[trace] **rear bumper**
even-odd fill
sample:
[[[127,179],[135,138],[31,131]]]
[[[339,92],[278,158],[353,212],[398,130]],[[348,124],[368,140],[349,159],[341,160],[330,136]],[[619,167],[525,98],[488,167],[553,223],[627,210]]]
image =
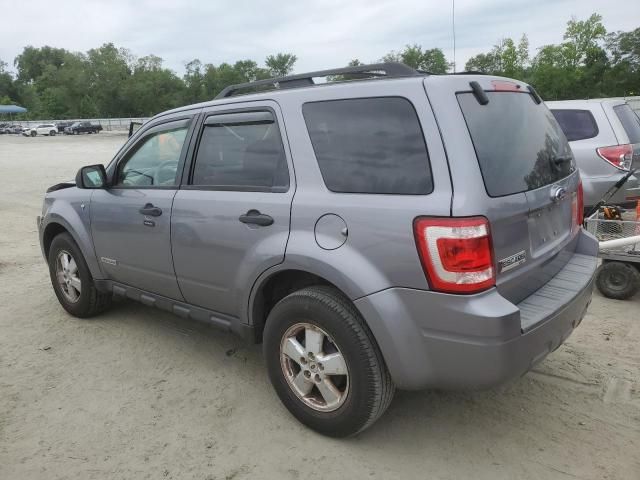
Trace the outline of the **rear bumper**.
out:
[[[388,289],[357,300],[355,304],[363,315],[377,340],[395,383],[400,389],[444,388],[449,389],[469,389],[488,388],[524,374],[564,342],[581,321],[591,300],[594,274],[597,266],[597,240],[582,231],[577,251],[567,265],[546,285],[518,305],[509,302],[494,289],[474,295],[464,296],[401,288]]]

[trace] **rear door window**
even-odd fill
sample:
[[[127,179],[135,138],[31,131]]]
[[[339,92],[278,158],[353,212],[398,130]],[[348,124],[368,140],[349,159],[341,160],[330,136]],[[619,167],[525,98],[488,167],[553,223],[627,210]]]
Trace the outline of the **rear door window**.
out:
[[[514,194],[536,189],[553,183],[571,174],[575,169],[575,163],[567,139],[552,114],[544,104],[536,104],[531,95],[527,93],[486,91],[489,104],[481,105],[471,92],[457,95],[476,153],[487,192],[491,197],[496,197]]]
[[[396,97],[352,99],[306,103],[303,107],[303,114],[320,170],[327,188],[334,192],[380,194],[427,194],[432,192],[433,185],[427,150],[422,130],[414,107],[407,99]]]
[[[628,104],[625,104],[614,107],[613,109],[623,126],[629,138],[629,143],[634,144],[640,143],[640,119],[636,113],[632,110]]]
[[[224,190],[240,190],[286,192],[289,186],[289,174],[280,131],[272,113],[268,111],[255,111],[212,115],[206,119],[196,157],[192,178],[192,185]]]
[[[568,141],[577,141],[592,138],[597,136],[599,131],[595,120],[592,114],[589,110],[566,109],[552,109],[552,113],[562,129]]]

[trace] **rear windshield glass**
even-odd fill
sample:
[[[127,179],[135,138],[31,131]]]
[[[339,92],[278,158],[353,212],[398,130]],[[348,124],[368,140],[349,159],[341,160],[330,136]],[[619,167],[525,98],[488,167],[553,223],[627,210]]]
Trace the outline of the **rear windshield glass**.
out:
[[[458,100],[470,133],[488,194],[493,197],[509,195],[539,188],[557,181],[567,176],[575,170],[574,160],[568,143],[564,134],[553,116],[544,104],[536,104],[530,94],[510,92],[486,92],[489,103],[482,106],[472,93],[458,93]]]
[[[594,118],[591,112],[587,110],[567,110],[551,109],[552,113],[561,127],[568,141],[574,141],[592,138],[598,135],[598,128]]]
[[[433,188],[428,155],[421,127],[414,107],[407,99],[396,97],[353,99],[306,103],[303,107],[303,114],[317,160],[325,183],[328,189],[335,192],[382,194],[429,194]]]
[[[628,104],[625,104],[614,107],[615,112],[623,126],[629,138],[629,142],[633,144],[640,143],[640,120],[636,113],[632,110]]]

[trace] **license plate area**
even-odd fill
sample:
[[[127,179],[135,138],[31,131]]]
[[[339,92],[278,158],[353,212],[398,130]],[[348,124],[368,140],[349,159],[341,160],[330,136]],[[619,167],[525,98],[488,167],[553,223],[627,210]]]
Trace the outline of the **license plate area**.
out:
[[[571,229],[571,204],[566,199],[559,202],[550,204],[530,212],[528,220],[531,251],[533,257],[536,257],[563,242],[570,235]]]

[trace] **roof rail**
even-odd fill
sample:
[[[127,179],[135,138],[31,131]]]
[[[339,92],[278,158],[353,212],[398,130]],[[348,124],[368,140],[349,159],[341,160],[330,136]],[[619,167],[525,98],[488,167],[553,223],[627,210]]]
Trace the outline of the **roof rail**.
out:
[[[229,97],[236,95],[238,91],[249,89],[257,87],[269,86],[279,89],[297,88],[314,85],[313,77],[323,77],[339,75],[348,75],[354,77],[370,78],[383,77],[387,78],[413,76],[422,75],[418,71],[404,64],[396,62],[389,62],[385,63],[355,66],[311,72],[267,79],[227,86],[214,98],[217,99]]]

